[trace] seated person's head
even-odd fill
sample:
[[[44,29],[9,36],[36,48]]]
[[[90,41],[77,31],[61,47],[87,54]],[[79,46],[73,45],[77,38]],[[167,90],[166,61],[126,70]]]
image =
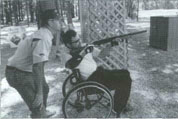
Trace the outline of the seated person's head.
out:
[[[76,31],[71,29],[68,30],[64,33],[62,34],[62,38],[65,45],[67,47],[70,49],[76,49],[81,47],[81,44],[80,39]]]

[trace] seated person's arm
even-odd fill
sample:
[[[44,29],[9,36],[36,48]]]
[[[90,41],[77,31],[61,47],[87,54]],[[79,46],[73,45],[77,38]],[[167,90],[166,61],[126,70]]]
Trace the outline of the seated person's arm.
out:
[[[98,57],[103,58],[110,54],[112,47],[110,46],[105,47],[107,48],[100,49],[96,47],[95,46],[93,52],[93,56],[94,58]]]
[[[99,56],[99,55],[101,51],[99,48],[95,47],[94,46],[93,53],[92,54],[94,58]]]

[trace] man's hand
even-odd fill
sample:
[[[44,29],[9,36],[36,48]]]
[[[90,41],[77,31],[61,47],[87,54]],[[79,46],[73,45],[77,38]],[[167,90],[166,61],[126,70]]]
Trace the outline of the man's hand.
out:
[[[43,94],[36,94],[35,98],[33,102],[32,107],[36,108],[40,106],[41,105],[43,105]]]

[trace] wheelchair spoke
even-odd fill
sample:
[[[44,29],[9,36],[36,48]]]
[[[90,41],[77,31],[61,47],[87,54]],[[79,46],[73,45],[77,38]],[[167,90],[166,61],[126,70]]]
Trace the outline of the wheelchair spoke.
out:
[[[85,85],[76,87],[69,92],[65,98],[63,104],[63,109],[64,115],[65,117],[82,118],[105,118],[109,116],[111,112],[112,108],[112,98],[110,94],[105,89],[92,84],[93,85],[87,85],[87,84]]]
[[[110,99],[105,96],[101,97],[104,98],[109,101],[109,100]]]

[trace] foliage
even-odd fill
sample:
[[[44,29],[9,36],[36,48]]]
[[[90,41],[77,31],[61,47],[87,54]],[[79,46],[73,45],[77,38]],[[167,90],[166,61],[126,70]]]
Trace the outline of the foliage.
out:
[[[144,11],[145,10],[160,9],[177,9],[178,7],[178,1],[176,0],[140,0],[141,4],[142,2],[141,7]]]
[[[138,10],[145,10],[160,9],[177,9],[178,7],[178,0],[126,0],[126,3],[127,15],[129,18],[134,19],[136,18],[138,13],[137,14]]]
[[[62,18],[67,17],[67,20],[71,22],[73,20],[71,20],[75,15],[75,12],[77,12],[76,9],[74,13],[74,0],[38,0],[0,0],[0,19],[2,24],[11,25],[19,25],[22,23],[29,24],[29,22],[33,22],[31,23],[37,22],[39,26],[40,22],[39,15],[41,11],[45,10],[44,9],[52,8],[56,9]],[[78,5],[77,3],[75,6]],[[77,0],[75,0],[75,1],[79,1]],[[43,5],[40,5],[41,4]]]
[[[26,19],[30,17],[32,22],[33,20],[34,22],[34,6],[33,8],[35,1],[36,0],[2,0],[0,1],[1,7],[1,8],[0,12],[2,24],[13,25],[19,25],[19,23],[25,20],[31,21],[28,19]]]
[[[126,4],[127,16],[133,19],[135,19],[137,15],[136,11],[137,13],[138,4],[138,0],[126,0]]]
[[[11,25],[18,25],[22,23],[29,24],[29,22],[34,22],[38,21],[39,24],[38,13],[37,11],[41,8],[37,7],[37,1],[45,1],[43,0],[0,0],[0,19],[2,24]],[[178,7],[178,0],[125,0],[126,2],[127,16],[131,18],[132,19],[136,19],[138,15],[138,10],[142,9],[143,10],[162,9],[177,9]],[[63,17],[67,18],[68,23],[70,23],[72,22],[72,18],[76,16],[77,14],[79,17],[79,0],[53,0],[56,1],[56,8],[63,19],[65,18]]]

